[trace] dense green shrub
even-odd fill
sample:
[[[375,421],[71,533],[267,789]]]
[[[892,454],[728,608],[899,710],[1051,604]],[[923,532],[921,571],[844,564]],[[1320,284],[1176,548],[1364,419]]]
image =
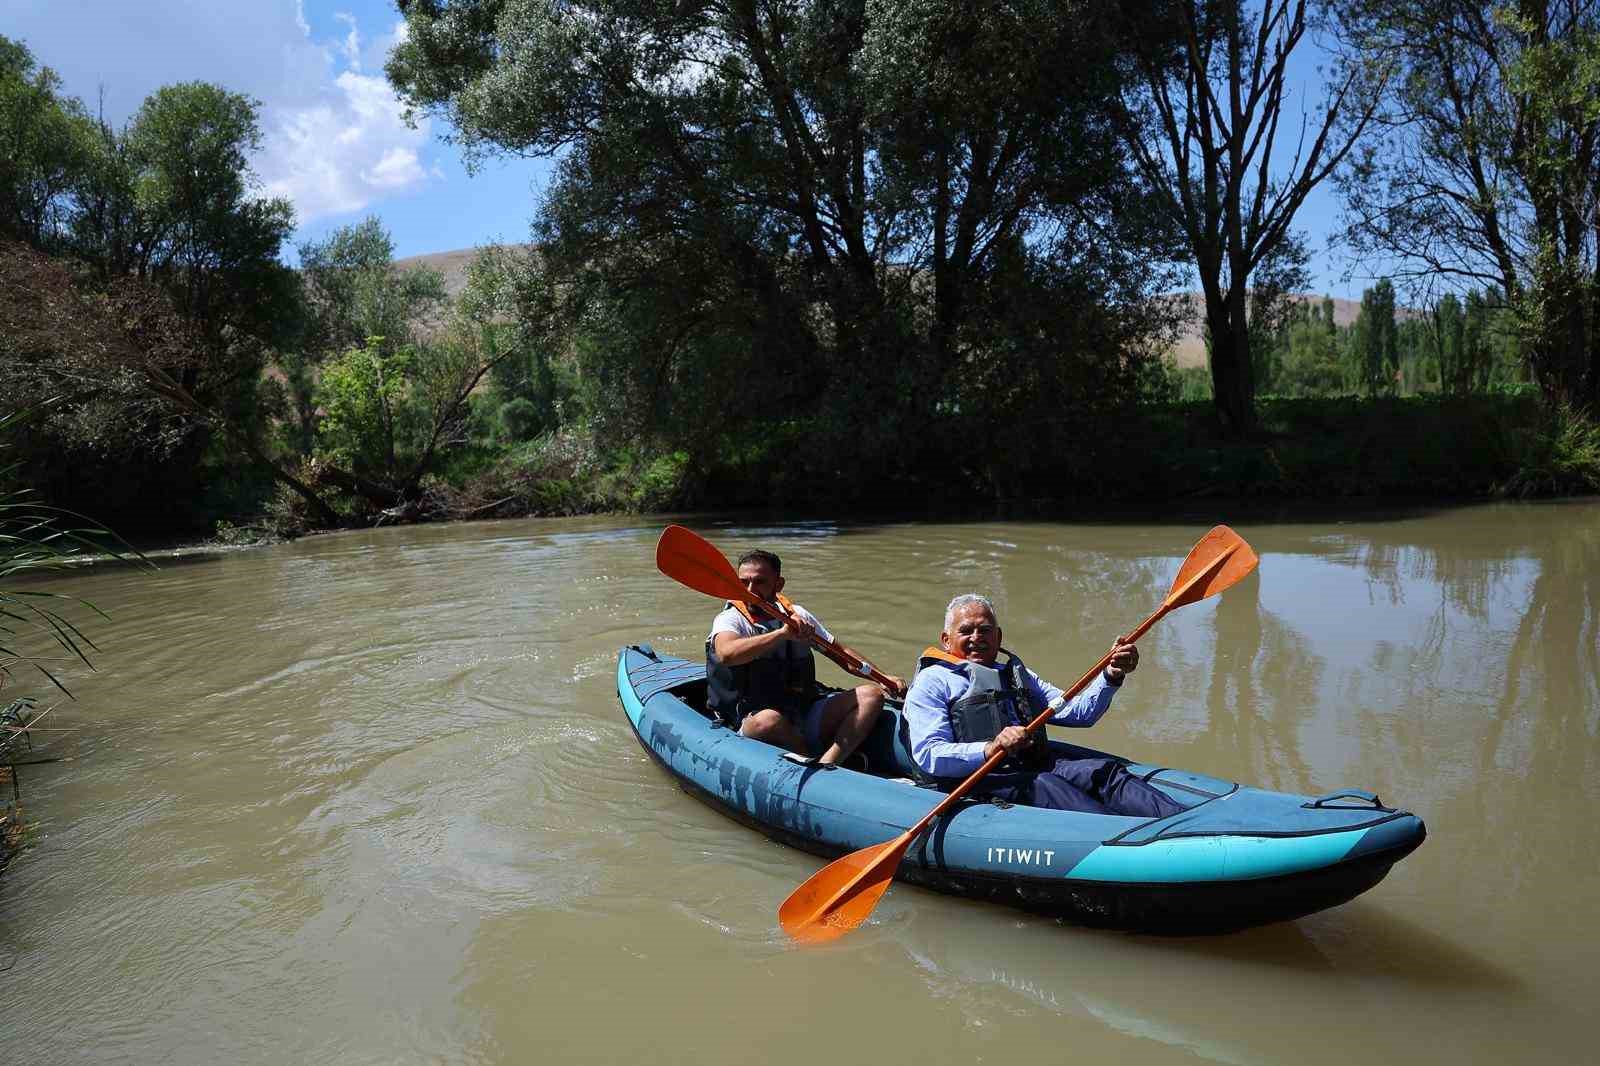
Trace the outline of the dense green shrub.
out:
[[[1562,405],[1541,417],[1535,425],[1517,427],[1508,435],[1516,470],[1500,487],[1502,494],[1521,497],[1564,495],[1600,492],[1600,422],[1586,418],[1569,405]]]
[[[514,397],[501,405],[496,413],[496,439],[504,444],[529,440],[543,423],[542,415],[534,401],[524,397]]]

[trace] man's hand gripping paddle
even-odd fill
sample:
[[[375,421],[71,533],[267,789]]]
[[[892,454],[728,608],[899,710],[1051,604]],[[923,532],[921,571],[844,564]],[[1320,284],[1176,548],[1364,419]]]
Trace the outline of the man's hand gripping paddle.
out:
[[[723,600],[736,600],[762,608],[775,618],[783,615],[779,606],[751,593],[740,580],[734,568],[715,546],[685,527],[673,525],[664,530],[657,544],[656,563],[661,572],[689,588]],[[841,645],[813,633],[812,642],[815,647],[849,673],[871,680],[897,696],[900,690],[892,679]]]
[[[933,820],[952,808],[1007,755],[999,750],[910,829],[891,841],[859,850],[830,863],[794,891],[779,908],[779,924],[792,937],[804,943],[821,943],[841,937],[865,921],[887,888],[908,848]],[[1187,557],[1162,605],[1127,637],[1128,644],[1136,641],[1157,621],[1175,608],[1216,595],[1250,574],[1259,559],[1245,541],[1227,526],[1217,526],[1196,544]],[[1025,728],[1030,733],[1043,726],[1059,704],[1076,696],[1110,663],[1110,651],[1099,662]]]

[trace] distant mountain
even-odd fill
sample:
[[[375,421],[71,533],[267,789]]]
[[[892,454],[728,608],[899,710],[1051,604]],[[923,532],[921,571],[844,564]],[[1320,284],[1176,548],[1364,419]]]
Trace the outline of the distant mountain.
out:
[[[438,271],[442,274],[446,291],[453,299],[465,289],[467,278],[467,269],[478,253],[477,247],[412,256],[394,261],[394,266],[401,270],[425,267]],[[519,251],[528,246],[519,246]]]
[[[1206,366],[1203,324],[1203,294],[1196,292],[1171,294],[1167,299],[1187,302],[1186,324],[1171,351],[1180,367]],[[437,270],[443,275],[446,290],[453,298],[465,288],[467,267],[476,255],[476,249],[460,249],[414,256],[395,261],[395,266],[400,269],[427,267]],[[1354,323],[1360,311],[1360,301],[1334,298],[1334,318],[1337,325],[1345,327]],[[1320,305],[1323,298],[1320,294],[1302,294],[1296,298]],[[1398,313],[1403,317],[1410,313],[1401,308]]]

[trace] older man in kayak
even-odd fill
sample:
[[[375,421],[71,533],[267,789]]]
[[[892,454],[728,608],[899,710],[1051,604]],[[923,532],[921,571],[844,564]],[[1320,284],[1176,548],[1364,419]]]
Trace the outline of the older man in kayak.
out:
[[[738,560],[737,577],[754,595],[778,605],[786,613],[775,618],[758,607],[730,601],[715,618],[707,642],[708,708],[743,735],[812,756],[825,765],[844,763],[865,739],[882,710],[885,693],[877,684],[863,684],[842,692],[823,694],[817,685],[811,643],[813,632],[831,642],[833,638],[812,613],[780,595],[785,584],[778,555],[764,550],[752,550]],[[905,691],[905,681],[890,676],[900,693]]]
[[[1042,729],[1031,738],[1023,727],[1048,706],[1055,708],[1050,723],[1087,728],[1103,717],[1125,677],[1138,666],[1138,649],[1119,637],[1114,643],[1109,665],[1073,701],[1061,703],[1062,690],[1041,679],[1001,646],[1001,631],[991,601],[977,594],[957,595],[947,607],[939,647],[925,650],[905,702],[905,720],[910,750],[920,779],[948,792],[997,752],[1004,751],[1007,757],[979,783],[973,794],[1036,807],[1154,818],[1179,812],[1183,807],[1109,758],[1057,758],[1048,751]]]

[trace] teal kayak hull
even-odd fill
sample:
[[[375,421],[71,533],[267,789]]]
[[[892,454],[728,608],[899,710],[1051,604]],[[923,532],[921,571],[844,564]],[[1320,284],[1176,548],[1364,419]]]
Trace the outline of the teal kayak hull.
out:
[[[1344,903],[1375,885],[1426,838],[1425,823],[1411,812],[1383,806],[1373,794],[1353,789],[1316,797],[1273,792],[1199,774],[1110,756],[1187,807],[1181,813],[1154,820],[977,801],[964,803],[932,824],[909,849],[896,878],[951,894],[1000,902],[1094,926],[1179,935],[1224,932],[1298,917]],[[943,798],[941,793],[913,785],[898,725],[899,708],[891,701],[864,750],[873,773],[815,766],[723,727],[704,712],[705,664],[656,653],[647,646],[629,646],[618,655],[618,698],[641,746],[687,791],[724,813],[784,843],[829,859],[894,838],[916,823]],[[1052,740],[1063,756],[1108,754]]]

